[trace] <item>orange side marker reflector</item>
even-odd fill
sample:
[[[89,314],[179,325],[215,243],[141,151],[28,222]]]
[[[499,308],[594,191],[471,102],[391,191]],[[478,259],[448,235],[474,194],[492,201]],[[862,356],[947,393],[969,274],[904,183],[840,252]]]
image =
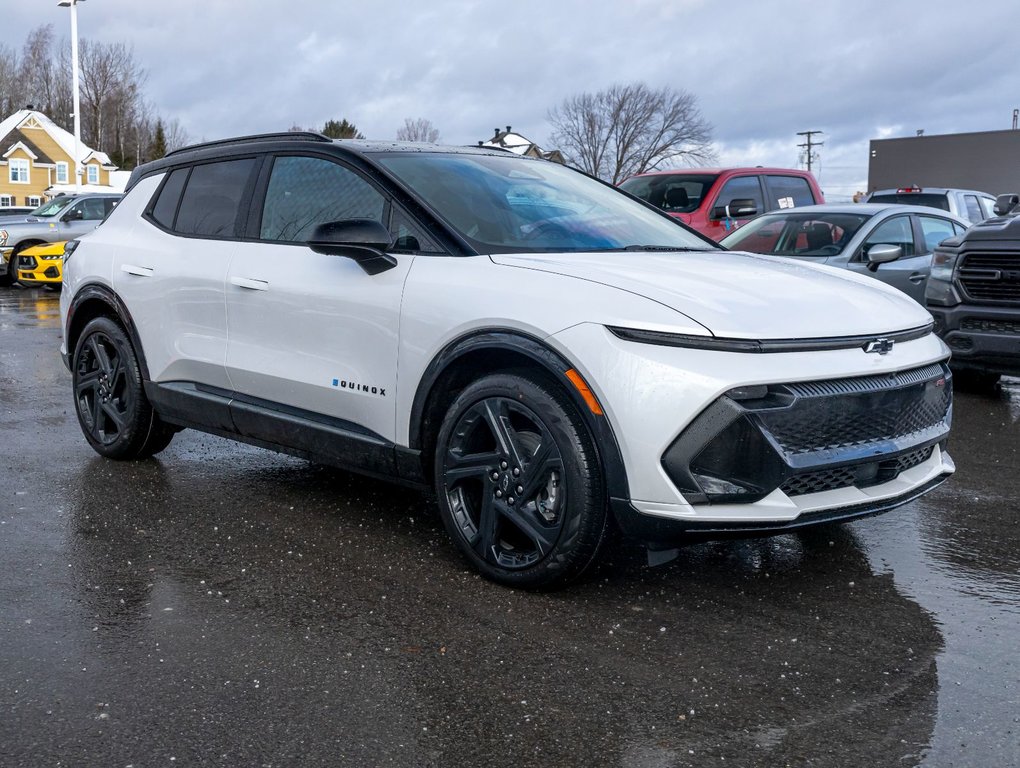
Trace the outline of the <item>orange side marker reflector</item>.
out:
[[[582,397],[592,413],[598,416],[603,416],[603,410],[592,392],[584,380],[575,369],[571,369],[565,372],[565,375]]]

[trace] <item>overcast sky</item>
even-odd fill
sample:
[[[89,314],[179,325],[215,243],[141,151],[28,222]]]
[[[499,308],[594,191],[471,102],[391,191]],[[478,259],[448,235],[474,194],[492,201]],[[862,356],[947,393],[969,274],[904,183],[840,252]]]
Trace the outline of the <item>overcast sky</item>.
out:
[[[823,130],[816,172],[830,200],[844,199],[866,186],[868,139],[1009,128],[1020,97],[1017,86],[1017,3],[897,0],[840,2],[789,0],[633,0],[626,2],[564,0],[487,2],[432,0],[353,3],[334,0],[89,0],[79,5],[79,32],[82,38],[129,43],[148,74],[146,94],[163,116],[178,119],[192,140],[285,129],[295,125],[319,128],[327,119],[347,117],[369,138],[392,138],[407,116],[430,118],[446,143],[471,143],[491,137],[493,127],[509,125],[549,150],[548,110],[572,94],[635,81],[684,89],[695,95],[714,132],[721,164],[799,166],[798,130]],[[4,42],[20,48],[32,27],[52,22],[58,38],[69,38],[69,11],[54,0],[2,0]]]

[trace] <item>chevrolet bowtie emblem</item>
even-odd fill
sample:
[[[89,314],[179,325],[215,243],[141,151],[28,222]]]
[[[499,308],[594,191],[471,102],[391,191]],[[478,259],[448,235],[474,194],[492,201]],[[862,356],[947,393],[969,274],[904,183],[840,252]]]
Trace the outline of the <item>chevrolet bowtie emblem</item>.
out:
[[[895,342],[893,340],[886,338],[879,338],[866,343],[863,348],[866,353],[877,353],[881,355],[884,355],[890,352],[893,348]]]

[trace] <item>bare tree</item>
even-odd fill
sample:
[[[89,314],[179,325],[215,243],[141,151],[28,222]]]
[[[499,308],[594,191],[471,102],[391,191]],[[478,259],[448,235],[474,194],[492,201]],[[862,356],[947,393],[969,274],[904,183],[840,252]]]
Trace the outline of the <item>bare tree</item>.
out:
[[[20,67],[20,77],[24,87],[29,94],[35,107],[48,115],[56,105],[56,84],[62,74],[54,63],[54,34],[52,24],[41,25],[30,32],[24,46]]]
[[[25,106],[24,101],[25,93],[24,85],[20,78],[20,64],[17,52],[5,45],[0,44],[0,112],[4,117]]]
[[[436,143],[439,141],[440,133],[427,118],[418,118],[414,119],[405,117],[404,126],[397,130],[396,136],[397,140],[402,141]]]
[[[702,116],[695,97],[688,92],[665,87],[654,90],[642,83],[615,85],[603,91],[572,96],[550,111],[548,117],[554,128],[553,141],[578,167],[615,185],[632,175],[680,162],[690,164],[710,162],[715,158],[711,143],[712,127]]]

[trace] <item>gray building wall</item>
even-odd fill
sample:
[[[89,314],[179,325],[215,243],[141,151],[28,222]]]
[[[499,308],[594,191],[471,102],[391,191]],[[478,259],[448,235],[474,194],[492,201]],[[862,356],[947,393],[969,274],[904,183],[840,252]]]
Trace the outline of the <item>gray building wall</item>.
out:
[[[868,191],[914,185],[971,189],[987,192],[994,195],[1011,192],[1020,192],[1020,130],[995,131],[872,140],[870,144]]]

